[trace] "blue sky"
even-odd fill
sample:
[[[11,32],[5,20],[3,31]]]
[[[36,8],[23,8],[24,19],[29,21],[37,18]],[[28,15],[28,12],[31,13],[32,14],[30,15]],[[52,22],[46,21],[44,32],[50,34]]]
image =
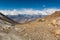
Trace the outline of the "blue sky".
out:
[[[46,8],[60,8],[60,0],[0,0],[0,9],[16,9],[29,8],[36,9],[40,10]]]

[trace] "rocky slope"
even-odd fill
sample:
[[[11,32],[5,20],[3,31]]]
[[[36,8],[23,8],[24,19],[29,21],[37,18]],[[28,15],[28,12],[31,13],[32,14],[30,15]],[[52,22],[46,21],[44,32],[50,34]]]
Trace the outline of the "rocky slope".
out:
[[[47,20],[52,20],[60,17],[60,11],[56,11],[56,12],[44,18]]]
[[[34,20],[36,21],[32,21],[24,24],[17,24],[15,28],[15,29],[19,35],[19,36],[23,37],[27,40],[60,40],[60,11],[59,11],[57,12],[56,12],[51,15],[46,17],[47,18],[43,18],[39,19],[41,18]]]
[[[0,23],[2,23],[2,24],[0,24],[0,40],[60,40],[60,11],[58,11],[52,14],[52,15],[50,15],[44,18],[39,18],[35,20],[34,21],[26,22],[26,23],[22,23],[22,24],[15,24],[15,25],[13,25],[13,26],[11,25],[12,23],[10,23],[5,20],[5,21],[3,21],[1,20],[1,22]],[[10,27],[7,27],[10,26]],[[3,22],[3,23],[2,22]],[[9,24],[9,25],[8,25]],[[7,26],[6,25],[7,25]]]

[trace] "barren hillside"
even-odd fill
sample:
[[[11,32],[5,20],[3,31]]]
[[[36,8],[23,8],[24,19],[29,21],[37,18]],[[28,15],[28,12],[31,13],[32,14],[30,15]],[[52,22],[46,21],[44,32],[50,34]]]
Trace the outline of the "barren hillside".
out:
[[[6,26],[6,28],[8,27],[8,29],[6,30],[5,28],[1,28],[2,30],[0,30],[0,31],[2,31],[2,32],[0,32],[0,40],[60,40],[60,11],[58,11],[52,14],[52,15],[50,15],[44,18],[39,18],[33,21],[31,21],[23,24],[16,24],[16,25],[11,25],[9,24],[8,26]],[[8,23],[3,26],[7,25]],[[10,28],[8,26],[10,26]],[[10,28],[12,28],[11,30]],[[1,22],[3,24],[2,22],[4,21]],[[5,20],[5,21],[7,21]],[[6,22],[5,23],[6,23]],[[7,33],[8,32],[8,33]]]
[[[57,18],[60,17],[60,11],[56,11],[56,12],[44,18],[47,20],[52,20]]]
[[[41,18],[34,20],[36,21],[32,21],[24,24],[17,24],[15,28],[16,32],[17,30],[18,35],[19,35],[26,39],[27,40],[60,40],[59,36],[60,38],[60,11],[58,11],[54,13],[53,14],[46,17],[47,18],[39,19]],[[47,22],[47,20],[48,20],[48,21]],[[51,20],[51,21],[50,22],[50,20]]]

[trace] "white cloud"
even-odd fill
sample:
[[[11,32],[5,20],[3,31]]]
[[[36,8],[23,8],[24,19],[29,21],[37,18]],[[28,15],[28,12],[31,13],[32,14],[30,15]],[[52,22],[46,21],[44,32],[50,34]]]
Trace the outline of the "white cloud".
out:
[[[24,14],[35,15],[33,14],[40,15],[49,15],[55,12],[56,11],[60,11],[60,9],[56,9],[52,8],[50,9],[46,9],[40,10],[28,9],[24,9],[16,10],[18,9],[8,10],[0,10],[0,12],[1,12],[6,15],[13,15]]]

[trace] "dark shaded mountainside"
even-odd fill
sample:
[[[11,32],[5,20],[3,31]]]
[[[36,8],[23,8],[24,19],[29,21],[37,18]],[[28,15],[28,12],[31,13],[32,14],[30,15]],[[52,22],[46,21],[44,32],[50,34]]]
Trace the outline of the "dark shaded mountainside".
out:
[[[8,17],[4,15],[1,13],[0,14],[0,19],[8,22],[12,24],[16,24],[18,23]]]
[[[60,11],[57,11],[51,15],[48,16],[43,18],[39,18],[33,21],[27,22],[28,23],[24,23],[20,24],[22,23],[17,23],[11,19],[1,13],[0,14],[0,40],[60,40]],[[12,25],[13,23],[13,27]]]

